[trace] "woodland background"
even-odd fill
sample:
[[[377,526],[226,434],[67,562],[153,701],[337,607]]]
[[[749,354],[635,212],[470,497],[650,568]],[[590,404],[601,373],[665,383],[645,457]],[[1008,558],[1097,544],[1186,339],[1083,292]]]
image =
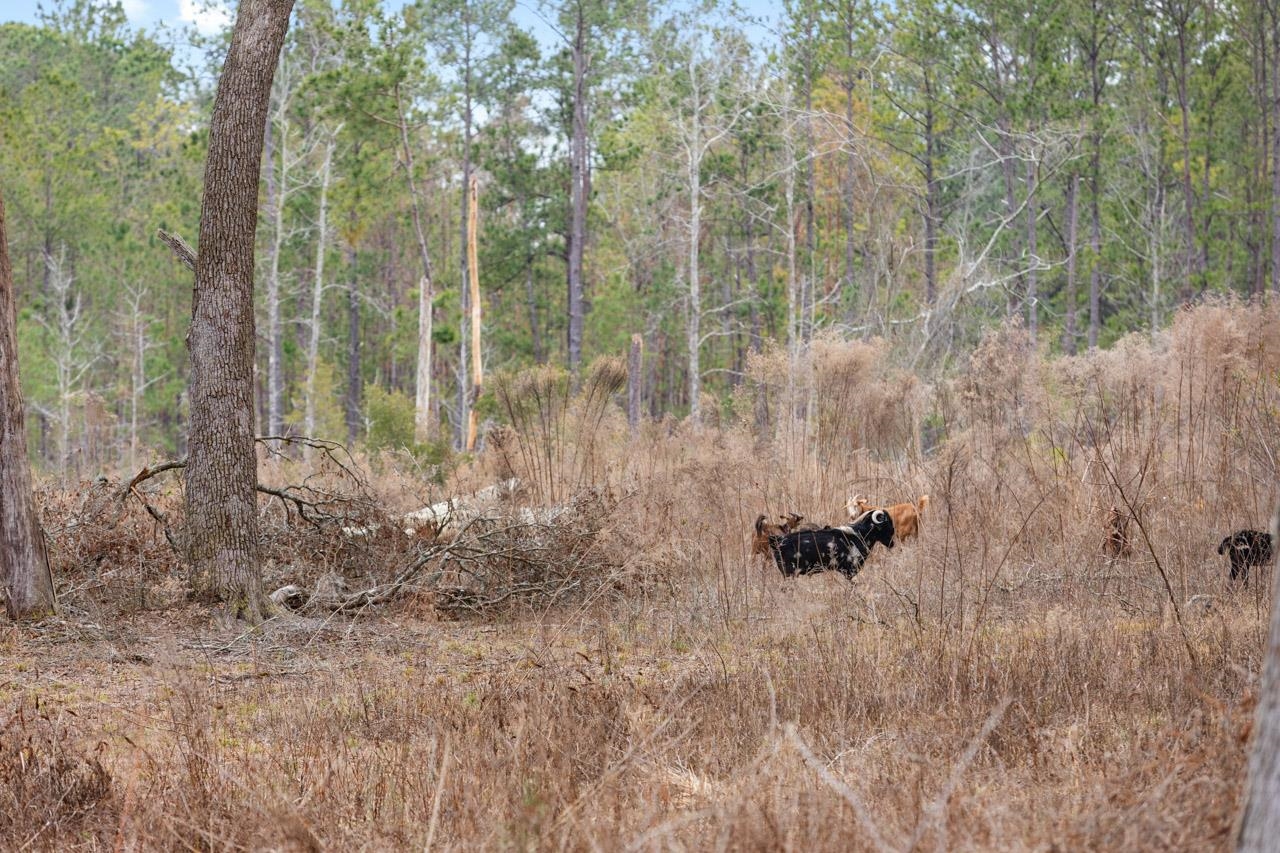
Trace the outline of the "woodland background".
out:
[[[467,361],[465,187],[477,175],[480,203],[478,251],[485,369],[502,373],[545,362],[576,368],[643,335],[642,403],[650,416],[736,417],[734,390],[759,378],[752,355],[775,350],[797,367],[815,336],[887,340],[900,365],[926,378],[958,365],[989,328],[1015,318],[1044,354],[1068,353],[1166,326],[1179,306],[1220,292],[1252,297],[1280,287],[1280,12],[1275,2],[993,0],[967,3],[795,0],[771,32],[728,4],[554,3],[538,7],[545,31],[520,26],[506,0],[433,0],[392,8],[366,0],[299,2],[274,84],[258,237],[258,403],[261,434],[313,434],[373,448],[406,447],[432,463],[458,448],[470,405],[496,416],[493,395],[473,395]],[[38,24],[0,24],[0,161],[18,289],[20,353],[32,451],[45,471],[73,478],[138,467],[150,455],[183,455],[190,279],[155,235],[158,227],[195,239],[209,107],[227,35],[133,28],[118,4],[75,0],[49,5]],[[420,355],[419,298],[431,280],[431,397],[415,396]],[[574,204],[585,225],[575,242]]]

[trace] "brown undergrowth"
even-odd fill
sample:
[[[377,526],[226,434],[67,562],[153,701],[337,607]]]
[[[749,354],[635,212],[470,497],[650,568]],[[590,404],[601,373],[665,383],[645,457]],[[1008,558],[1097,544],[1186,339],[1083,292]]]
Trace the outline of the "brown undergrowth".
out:
[[[448,480],[461,493],[512,475],[538,484],[513,496],[503,517],[582,499],[594,506],[571,546],[554,545],[558,521],[504,534],[500,556],[511,571],[536,550],[573,553],[575,595],[518,597],[512,605],[442,618],[426,582],[361,613],[281,614],[255,630],[224,627],[184,601],[156,521],[132,504],[120,522],[88,527],[94,487],[44,492],[65,618],[0,633],[0,847],[56,849],[917,849],[1227,849],[1237,807],[1267,616],[1269,574],[1233,589],[1215,545],[1231,529],[1263,525],[1276,496],[1280,422],[1280,320],[1274,308],[1219,304],[1186,311],[1156,343],[1130,338],[1111,350],[1070,359],[1043,359],[1017,327],[991,335],[954,376],[929,382],[907,375],[889,345],[820,341],[810,359],[764,353],[718,428],[650,421],[631,437],[620,410],[552,394],[558,409],[536,440],[515,431]],[[748,552],[755,515],[796,511],[816,521],[837,521],[855,492],[885,502],[930,493],[919,540],[874,555],[852,583],[832,573],[789,581]],[[354,545],[278,515],[265,531],[278,576],[336,571],[355,581],[391,577],[427,545],[398,531]],[[384,522],[448,493],[420,487],[388,462],[376,482]],[[1130,519],[1128,557],[1104,552],[1111,506]],[[550,374],[507,387],[563,388]],[[153,504],[177,499],[156,483]]]

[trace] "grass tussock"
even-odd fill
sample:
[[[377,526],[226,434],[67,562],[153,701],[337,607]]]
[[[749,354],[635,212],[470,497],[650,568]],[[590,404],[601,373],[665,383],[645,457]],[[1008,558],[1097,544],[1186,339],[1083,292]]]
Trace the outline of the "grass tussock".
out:
[[[574,392],[562,374],[507,378],[511,426],[440,491],[388,466],[377,481],[385,521],[449,490],[461,494],[513,474],[530,484],[504,502],[481,562],[434,568],[387,604],[355,613],[282,615],[250,633],[218,626],[165,589],[165,544],[154,518],[130,503],[119,521],[86,525],[89,490],[64,490],[45,506],[68,619],[0,633],[0,708],[29,709],[1,730],[0,802],[28,804],[0,827],[3,848],[362,849],[1228,849],[1238,803],[1267,619],[1269,573],[1233,588],[1215,545],[1230,530],[1264,526],[1276,498],[1280,421],[1280,319],[1275,308],[1212,303],[1183,313],[1159,340],[1127,339],[1111,351],[1047,360],[1015,326],[991,334],[952,377],[914,378],[888,344],[819,340],[804,359],[764,352],[716,427],[648,421],[633,436],[612,399],[620,384],[615,364]],[[855,492],[886,503],[930,493],[919,540],[875,553],[852,583],[832,574],[787,581],[748,552],[755,515],[793,512],[835,523]],[[338,572],[350,582],[391,577],[438,545],[392,531],[355,542],[280,514],[266,529],[267,548],[294,572]],[[428,578],[448,570],[461,588],[469,571],[504,589],[535,579],[576,585],[574,594],[512,596],[503,607],[442,609]],[[1130,522],[1127,556],[1105,551],[1112,506]],[[581,503],[562,517],[534,513]],[[264,497],[264,520],[283,510]]]

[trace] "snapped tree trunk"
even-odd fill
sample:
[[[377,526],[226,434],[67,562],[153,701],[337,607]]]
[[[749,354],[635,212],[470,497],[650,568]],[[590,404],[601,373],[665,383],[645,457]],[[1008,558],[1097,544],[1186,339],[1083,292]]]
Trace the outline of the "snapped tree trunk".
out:
[[[43,535],[36,516],[27,451],[23,404],[18,379],[14,280],[8,251],[4,204],[0,196],[0,577],[5,595],[7,613],[11,619],[36,619],[55,611],[55,598]]]
[[[256,493],[256,461],[254,443],[253,378],[255,337],[253,304],[254,247],[262,150],[272,81],[294,0],[242,0],[213,106],[201,212],[192,319],[187,341],[191,357],[189,455],[185,471],[186,545],[196,593],[225,602],[236,616],[256,622],[262,620]]]

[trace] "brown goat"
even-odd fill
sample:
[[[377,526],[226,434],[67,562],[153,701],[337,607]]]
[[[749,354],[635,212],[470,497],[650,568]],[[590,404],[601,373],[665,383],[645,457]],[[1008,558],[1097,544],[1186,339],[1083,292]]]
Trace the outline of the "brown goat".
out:
[[[770,553],[770,538],[784,536],[789,533],[798,530],[818,529],[818,525],[810,523],[802,523],[804,517],[794,513],[788,513],[780,523],[770,523],[766,521],[766,516],[762,514],[756,520],[752,542],[751,553],[757,555],[766,555]]]
[[[1109,557],[1116,558],[1129,557],[1132,553],[1132,547],[1128,531],[1130,517],[1113,505],[1109,510],[1107,522],[1107,536],[1104,542],[1104,551]]]
[[[851,519],[857,519],[867,512],[877,509],[885,509],[893,520],[896,541],[902,542],[919,534],[920,516],[928,504],[930,496],[922,495],[914,502],[907,502],[881,507],[870,504],[864,496],[857,495],[847,504],[846,509]]]

